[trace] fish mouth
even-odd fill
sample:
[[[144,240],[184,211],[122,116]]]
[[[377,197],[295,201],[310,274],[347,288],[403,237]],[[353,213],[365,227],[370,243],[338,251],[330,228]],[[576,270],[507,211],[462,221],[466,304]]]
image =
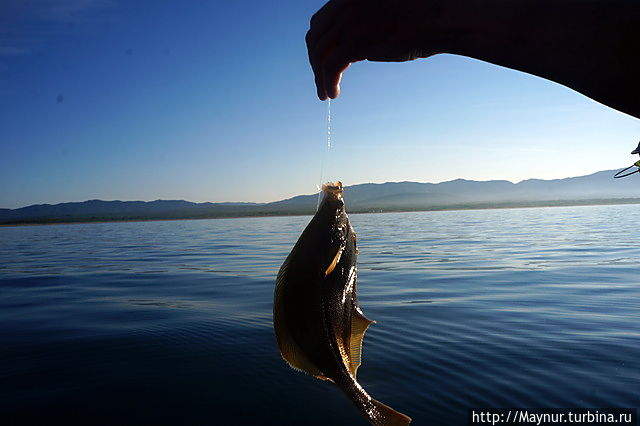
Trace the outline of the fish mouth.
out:
[[[324,195],[324,199],[333,198],[337,199],[342,201],[343,189],[343,185],[341,181],[337,181],[335,182],[330,182],[323,184],[321,189]]]

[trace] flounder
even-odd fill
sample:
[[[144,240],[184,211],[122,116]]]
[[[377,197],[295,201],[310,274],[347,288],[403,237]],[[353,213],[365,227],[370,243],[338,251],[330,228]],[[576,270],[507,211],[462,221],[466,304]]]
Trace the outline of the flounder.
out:
[[[360,386],[356,379],[357,370],[361,363],[362,340],[369,325],[374,322],[366,318],[358,305],[356,289],[357,270],[356,263],[357,252],[356,235],[350,223],[344,207],[342,182],[323,184],[322,191],[323,199],[315,215],[302,234],[282,266],[277,277],[274,296],[274,328],[281,355],[290,366],[317,378],[335,383],[350,399],[364,416],[375,426],[408,425],[411,419],[374,399]]]

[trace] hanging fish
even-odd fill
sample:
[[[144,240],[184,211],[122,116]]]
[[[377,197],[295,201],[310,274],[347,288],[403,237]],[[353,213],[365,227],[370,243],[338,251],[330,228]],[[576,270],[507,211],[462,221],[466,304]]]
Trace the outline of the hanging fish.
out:
[[[274,328],[282,357],[292,367],[322,380],[331,381],[344,391],[362,413],[374,426],[408,425],[412,419],[373,399],[356,381],[357,370],[361,362],[362,340],[369,325],[374,322],[365,317],[358,305],[356,290],[357,269],[356,264],[357,251],[355,234],[344,208],[342,183],[338,182],[322,185],[323,198],[317,212],[302,234],[282,266],[277,277],[274,298]]]

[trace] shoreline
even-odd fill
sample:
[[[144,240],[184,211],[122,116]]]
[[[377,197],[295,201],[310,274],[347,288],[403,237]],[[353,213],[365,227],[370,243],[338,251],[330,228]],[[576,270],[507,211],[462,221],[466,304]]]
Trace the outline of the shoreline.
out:
[[[348,214],[377,214],[446,211],[481,210],[495,210],[527,208],[568,207],[640,204],[640,199],[635,198],[627,199],[602,199],[580,200],[554,200],[534,202],[524,202],[484,203],[460,205],[433,206],[410,208],[386,208],[354,209]],[[170,221],[195,220],[226,219],[274,217],[303,216],[312,216],[315,211],[294,211],[290,212],[257,212],[253,214],[236,214],[201,217],[180,217],[164,218],[160,217],[152,218],[118,218],[110,219],[98,218],[94,220],[90,218],[73,220],[58,220],[54,218],[41,220],[0,223],[0,227],[42,226],[51,225],[61,225],[99,223],[118,223]]]

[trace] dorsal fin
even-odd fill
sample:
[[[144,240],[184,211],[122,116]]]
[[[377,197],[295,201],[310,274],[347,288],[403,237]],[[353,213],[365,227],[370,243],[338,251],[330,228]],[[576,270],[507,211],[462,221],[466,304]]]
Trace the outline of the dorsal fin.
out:
[[[303,352],[293,338],[286,323],[284,315],[284,305],[283,296],[286,279],[291,258],[287,258],[281,268],[277,277],[274,298],[274,328],[281,355],[286,362],[293,368],[304,372],[317,378],[324,380],[329,380],[308,358]]]
[[[352,314],[349,359],[350,362],[349,369],[354,378],[356,377],[358,368],[361,364],[361,360],[362,344],[365,333],[369,326],[376,322],[366,318],[358,307],[355,305]]]

